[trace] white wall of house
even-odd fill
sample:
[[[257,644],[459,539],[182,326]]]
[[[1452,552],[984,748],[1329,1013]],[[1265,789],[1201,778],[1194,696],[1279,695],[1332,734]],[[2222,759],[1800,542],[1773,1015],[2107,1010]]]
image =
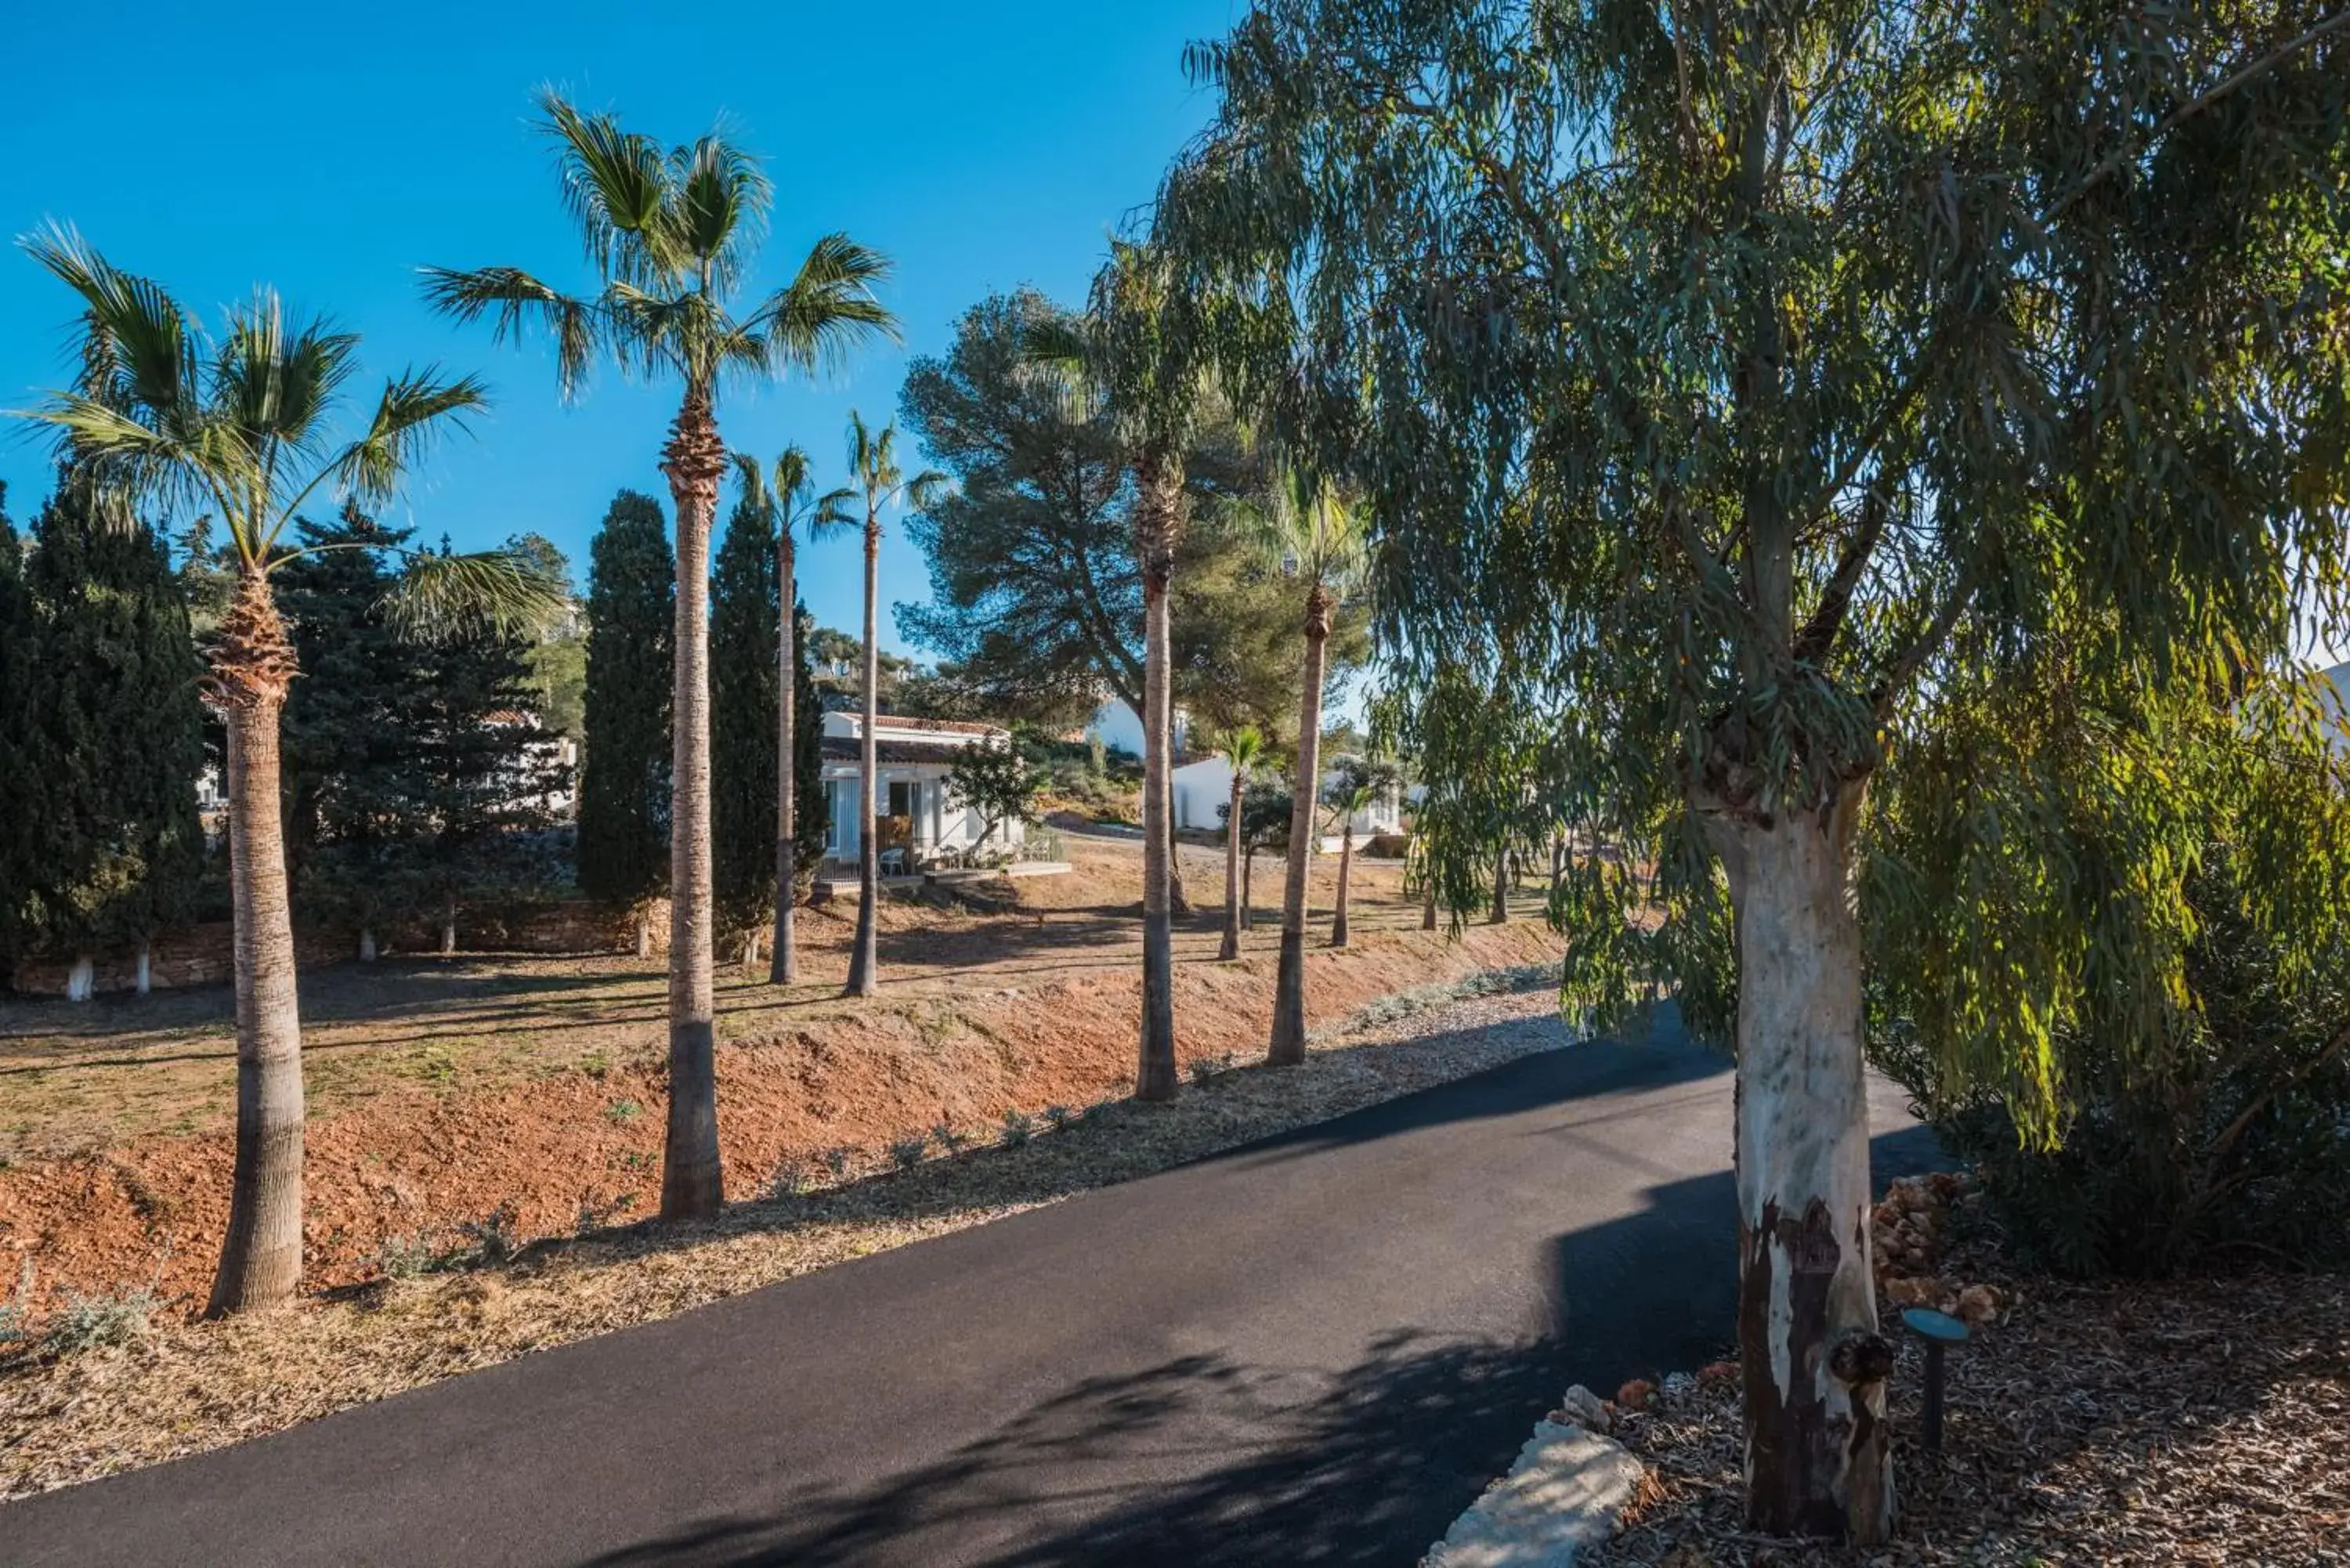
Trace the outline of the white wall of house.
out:
[[[2326,672],[2334,691],[2333,706],[2338,727],[2334,739],[2336,747],[2350,753],[2350,661],[2346,661]]]
[[[1008,742],[1009,732],[984,726],[934,727],[918,720],[884,716],[877,737],[885,753],[876,784],[877,809],[884,815],[905,814],[911,818],[916,861],[981,847],[1011,849],[1024,842],[1024,826],[1016,822],[997,825],[983,843],[980,814],[954,796],[948,784],[952,763],[943,761],[892,761],[885,753],[892,743],[961,749],[974,744]],[[859,768],[858,762],[827,760],[821,775],[828,804],[827,857],[845,862],[856,859],[861,844],[858,808]],[[827,740],[854,742],[861,737],[861,713],[829,711],[823,716],[823,732]]]
[[[1099,742],[1105,748],[1126,752],[1139,758],[1143,754],[1144,732],[1140,718],[1133,708],[1114,696],[1104,701],[1086,727],[1087,739]],[[1189,748],[1188,715],[1179,708],[1172,713],[1172,743],[1175,753],[1181,754]]]
[[[1207,757],[1174,769],[1171,780],[1176,826],[1180,829],[1220,830],[1224,823],[1221,813],[1229,806],[1232,774],[1229,762],[1221,755]],[[1366,809],[1354,815],[1353,825],[1357,838],[1401,830],[1400,802],[1391,795],[1374,800]],[[1323,786],[1326,791],[1338,781],[1339,774],[1335,768],[1324,774]]]

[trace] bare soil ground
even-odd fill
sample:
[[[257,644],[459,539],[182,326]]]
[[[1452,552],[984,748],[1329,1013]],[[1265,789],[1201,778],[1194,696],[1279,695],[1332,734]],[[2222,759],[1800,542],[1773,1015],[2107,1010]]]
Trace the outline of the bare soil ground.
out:
[[[127,1324],[110,1342],[0,1356],[0,1501],[218,1447],[539,1349],[662,1316],[832,1263],[975,1224],[1482,1070],[1563,1040],[1558,1031],[1484,1027],[1552,1010],[1551,963],[1471,971],[1478,954],[1537,947],[1531,926],[1481,931],[1450,950],[1423,937],[1384,938],[1341,963],[1316,964],[1322,994],[1365,993],[1446,953],[1460,980],[1381,996],[1317,1035],[1305,1067],[1214,1069],[1211,1057],[1171,1106],[1108,1100],[1077,1116],[998,1127],[993,1146],[933,1156],[906,1169],[878,1168],[868,1153],[841,1177],[795,1159],[785,1182],[702,1226],[596,1226],[517,1246],[488,1240],[307,1301],[295,1311],[219,1323]],[[1123,1032],[1092,1071],[1109,1074],[1132,1047]],[[733,1119],[744,1081],[739,1054],[726,1110]],[[1193,992],[1191,1017],[1204,1019],[1215,999]],[[834,1060],[883,1059],[855,1046]]]
[[[587,955],[561,960],[479,957],[340,966],[303,979],[307,1090],[306,1276],[313,1291],[359,1285],[407,1259],[448,1251],[485,1222],[516,1241],[632,1220],[656,1203],[664,1110],[665,982],[659,961]],[[887,1163],[889,1145],[937,1129],[985,1136],[1007,1116],[1123,1096],[1130,1085],[1138,1016],[1139,846],[1070,836],[1073,874],[993,885],[1003,907],[984,912],[894,898],[883,911],[884,998],[870,1003],[839,998],[854,902],[821,907],[802,922],[809,980],[785,991],[721,971],[720,1105],[731,1192],[763,1191],[781,1168],[868,1171]],[[234,1079],[231,997],[224,988],[146,998],[0,1005],[0,1088],[6,1108],[0,1183],[0,1293],[20,1282],[19,1305],[36,1321],[68,1299],[152,1286],[169,1314],[200,1306],[226,1216]],[[1458,944],[1421,932],[1392,865],[1362,864],[1356,874],[1353,947],[1326,950],[1327,908],[1317,909],[1308,984],[1315,1021],[1327,1024],[1386,993],[1555,955],[1555,941],[1534,921],[1471,929]],[[1179,1033],[1186,1064],[1253,1059],[1267,1030],[1275,937],[1263,908],[1242,962],[1216,963],[1222,868],[1219,853],[1186,846],[1182,867],[1198,910],[1177,935]],[[1277,895],[1279,870],[1260,862],[1260,897]],[[1336,865],[1316,863],[1316,897],[1329,897]]]

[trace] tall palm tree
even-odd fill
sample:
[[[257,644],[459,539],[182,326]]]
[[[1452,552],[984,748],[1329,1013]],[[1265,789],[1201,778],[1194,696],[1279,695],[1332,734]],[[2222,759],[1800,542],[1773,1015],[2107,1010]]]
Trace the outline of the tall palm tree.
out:
[[[542,94],[543,130],[556,147],[560,192],[598,277],[597,293],[569,296],[520,268],[425,269],[427,300],[459,321],[490,318],[499,340],[543,330],[556,343],[560,392],[573,397],[599,354],[632,374],[677,376],[683,392],[662,456],[676,514],[669,1100],[660,1214],[668,1219],[707,1217],[723,1201],[715,1100],[707,607],[709,539],[725,456],[713,410],[723,381],[812,372],[865,341],[896,337],[896,320],[871,292],[890,272],[888,259],[837,233],[816,241],[791,282],[738,315],[734,302],[753,265],[773,193],[758,161],[716,132],[668,151],[607,114],[585,115],[550,90]]]
[[[1336,884],[1333,926],[1329,944],[1333,948],[1344,948],[1349,945],[1349,913],[1352,853],[1354,848],[1355,817],[1370,806],[1378,790],[1374,781],[1351,774],[1330,790],[1327,802],[1341,820],[1341,856]]]
[[[237,1123],[231,1212],[208,1310],[214,1316],[284,1303],[295,1294],[301,1267],[304,1107],[296,967],[280,805],[280,714],[297,664],[271,587],[274,571],[311,550],[285,548],[284,535],[307,503],[338,495],[381,503],[393,495],[433,435],[485,406],[481,382],[411,369],[388,379],[358,433],[337,437],[330,422],[357,371],[358,337],[315,319],[291,319],[269,290],[227,313],[224,335],[213,340],[158,283],[118,270],[69,229],[52,228],[20,241],[33,258],[80,296],[86,327],[82,384],[22,416],[55,426],[70,458],[115,495],[158,507],[200,506],[222,522],[236,574],[232,597],[210,653],[207,697],[225,723],[237,1034]],[[504,620],[552,612],[557,593],[527,561],[504,554],[458,556],[409,554],[392,608],[417,628],[475,616]]]
[[[800,532],[815,538],[854,521],[846,509],[855,493],[844,486],[816,496],[806,452],[794,444],[775,459],[771,474],[747,454],[732,454],[744,504],[767,517],[776,535],[780,586],[777,659],[778,785],[775,853],[776,902],[768,982],[788,985],[797,981],[794,910],[797,871],[796,729],[795,542]]]
[[[895,456],[895,421],[876,432],[852,410],[848,444],[853,483],[844,504],[862,503],[864,517],[864,603],[859,796],[859,857],[860,908],[847,989],[851,994],[871,997],[879,992],[878,945],[879,848],[873,828],[878,814],[878,560],[883,511],[893,504],[921,512],[935,504],[949,483],[948,475],[931,469],[906,478]]]
[[[1176,885],[1172,830],[1172,718],[1170,593],[1175,555],[1188,519],[1186,455],[1215,390],[1209,370],[1220,318],[1208,302],[1185,286],[1170,259],[1149,244],[1114,242],[1111,258],[1097,275],[1087,311],[1072,331],[1035,333],[1031,354],[1068,369],[1076,396],[1111,413],[1135,481],[1132,522],[1135,551],[1144,593],[1144,895],[1143,994],[1136,1097],[1146,1102],[1172,1100],[1179,1092],[1172,995],[1172,929]]]
[[[1225,924],[1219,957],[1226,961],[1240,957],[1243,922],[1241,892],[1242,846],[1244,836],[1243,800],[1249,776],[1264,754],[1263,734],[1253,726],[1243,725],[1225,735],[1222,752],[1232,772],[1226,829],[1226,899]]]
[[[1272,563],[1302,588],[1305,657],[1301,680],[1299,732],[1278,973],[1268,1061],[1274,1064],[1297,1064],[1305,1059],[1304,945],[1307,909],[1307,888],[1319,792],[1319,749],[1326,666],[1326,645],[1335,607],[1359,590],[1367,576],[1367,555],[1363,521],[1332,483],[1291,474],[1274,483],[1269,507],[1235,509],[1233,521]]]

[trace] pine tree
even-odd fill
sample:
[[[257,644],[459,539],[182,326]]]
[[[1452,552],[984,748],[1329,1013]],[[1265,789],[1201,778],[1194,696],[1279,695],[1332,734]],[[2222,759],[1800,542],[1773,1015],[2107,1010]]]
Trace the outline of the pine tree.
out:
[[[552,825],[551,795],[562,785],[564,771],[543,728],[530,664],[533,637],[514,631],[478,629],[423,648],[408,729],[401,784],[421,831],[415,844],[416,880],[439,927],[442,952],[455,951],[460,908],[466,899],[512,891],[535,876],[529,834]]]
[[[283,768],[289,871],[308,917],[346,922],[357,930],[361,957],[373,958],[380,932],[420,911],[415,846],[426,833],[408,775],[421,649],[394,634],[380,608],[392,583],[384,552],[405,545],[411,531],[386,528],[349,505],[336,524],[297,524],[301,545],[311,551],[282,567],[276,576],[278,602],[290,625],[303,678],[290,688],[284,716]]]
[[[103,514],[112,504],[82,476],[66,471],[35,525],[36,546],[22,566],[23,593],[33,611],[32,668],[9,682],[20,691],[19,759],[26,789],[14,799],[30,831],[21,867],[26,937],[48,951],[76,955],[121,942],[144,942],[189,917],[203,863],[203,836],[194,794],[203,751],[198,664],[185,606],[164,543],[128,517]]]
[[[638,905],[659,892],[666,878],[674,574],[672,556],[659,503],[639,493],[623,491],[616,497],[592,545],[584,720],[587,734],[580,791],[577,852],[578,883],[590,897],[619,905]],[[639,926],[640,950],[650,933]]]

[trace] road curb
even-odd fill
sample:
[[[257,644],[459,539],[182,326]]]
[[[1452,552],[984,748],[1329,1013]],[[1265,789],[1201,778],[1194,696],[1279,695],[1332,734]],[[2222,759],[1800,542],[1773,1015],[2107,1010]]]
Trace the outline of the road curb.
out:
[[[1545,1419],[1538,1423],[1509,1472],[1484,1493],[1424,1556],[1421,1568],[1571,1568],[1579,1551],[1612,1535],[1643,1474],[1643,1466],[1622,1445],[1577,1425]]]

